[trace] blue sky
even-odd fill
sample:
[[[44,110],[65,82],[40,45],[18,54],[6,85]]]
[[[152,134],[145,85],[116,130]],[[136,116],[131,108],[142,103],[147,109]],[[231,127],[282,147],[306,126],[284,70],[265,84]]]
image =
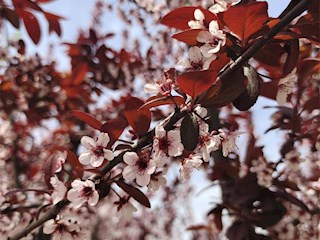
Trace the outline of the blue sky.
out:
[[[29,39],[24,38],[27,42],[29,54],[30,53],[38,52],[41,56],[46,56],[49,43],[57,47],[56,48],[55,53],[58,65],[62,70],[69,70],[69,61],[65,54],[66,48],[60,46],[60,42],[73,42],[76,40],[79,29],[85,29],[90,25],[91,15],[95,1],[93,0],[57,0],[51,3],[43,5],[44,9],[66,18],[66,20],[62,21],[62,37],[58,38],[55,34],[48,35],[47,32],[48,27],[43,18],[39,17],[42,29],[44,29],[40,43],[38,46],[34,45]],[[262,109],[264,106],[277,104],[273,101],[268,101],[264,98],[260,98],[254,108],[254,119],[257,129],[256,133],[260,136],[263,136],[266,128],[269,124],[269,117],[273,110]],[[210,208],[209,200],[216,200],[217,198],[213,196],[218,194],[218,191],[210,189],[209,191],[193,197],[193,201],[192,204],[197,213],[196,215],[195,224],[201,222],[202,218]],[[275,132],[268,133],[260,143],[266,145],[265,151],[272,157],[276,158],[278,157],[275,151],[275,146],[279,146],[281,138],[279,136],[280,132],[275,131]],[[113,14],[105,14],[103,21],[107,31],[118,33],[122,27],[121,22],[117,20]],[[287,5],[290,0],[269,0],[269,14],[272,18],[278,16]],[[201,188],[197,187],[199,189],[206,187],[209,183],[204,180],[203,173],[194,171],[193,180],[194,184],[201,182]],[[26,36],[24,28],[21,33],[17,34],[15,30],[10,27],[10,36]],[[117,41],[113,41],[112,44],[117,44]]]

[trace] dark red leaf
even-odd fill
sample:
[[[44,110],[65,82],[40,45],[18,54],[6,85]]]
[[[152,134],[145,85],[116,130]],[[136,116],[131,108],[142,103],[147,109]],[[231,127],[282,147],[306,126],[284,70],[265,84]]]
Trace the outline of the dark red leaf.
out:
[[[40,28],[38,21],[33,13],[26,11],[22,9],[16,9],[17,14],[21,17],[23,21],[27,31],[30,37],[35,44],[37,44],[40,40],[41,33]]]
[[[190,20],[194,20],[194,10],[199,9],[204,13],[205,17],[205,23],[209,24],[211,20],[217,20],[217,16],[212,13],[208,10],[200,7],[183,7],[174,10],[170,12],[162,18],[161,23],[167,26],[174,28],[183,30],[188,29],[189,29],[188,23]]]
[[[285,76],[290,73],[296,67],[299,57],[299,40],[297,39],[293,39],[285,42],[288,47],[288,49],[287,51],[288,55],[286,59],[286,61],[283,68],[283,75],[285,75]]]
[[[227,78],[222,79],[221,81],[222,85],[220,90],[217,94],[212,97],[204,99],[206,100],[202,102],[203,106],[208,107],[213,106],[217,107],[221,107],[230,103],[236,99],[244,90],[246,86],[245,83],[245,77],[242,72],[242,70],[240,70],[233,74]]]
[[[49,33],[54,32],[59,36],[61,36],[61,28],[59,20],[63,19],[62,18],[62,17],[46,12],[44,14],[48,22],[49,26]]]
[[[88,124],[90,126],[95,129],[100,130],[102,126],[102,123],[91,115],[91,114],[86,113],[81,111],[75,110],[74,109],[71,113],[72,115]]]
[[[217,78],[217,72],[215,71],[211,71],[207,70],[209,71],[197,71],[187,72],[178,76],[177,81],[177,83],[180,89],[185,93],[189,95],[193,98],[194,98],[200,94],[207,90],[216,82]]]
[[[181,141],[184,146],[185,149],[192,151],[195,149],[198,143],[199,139],[199,126],[195,116],[190,114],[187,114],[181,123]]]
[[[151,112],[147,109],[142,109],[138,110],[144,103],[141,99],[133,97],[131,97],[131,98],[127,100],[124,113],[126,117],[129,124],[138,135],[141,136],[145,134],[149,129],[150,124],[151,120]]]
[[[72,71],[71,82],[72,80],[73,85],[78,85],[82,83],[85,79],[85,77],[88,71],[88,64],[83,62],[79,62]]]
[[[304,210],[304,211],[309,212],[309,208],[300,200],[294,196],[283,190],[284,191],[279,191],[281,190],[274,192],[275,195],[299,207]]]
[[[227,229],[226,234],[227,238],[231,240],[241,240],[245,239],[249,232],[249,228],[247,224],[244,222],[238,221],[234,221],[231,226]]]
[[[115,181],[116,184],[128,194],[141,204],[146,207],[150,208],[151,206],[151,205],[148,198],[147,198],[145,194],[138,189],[121,181]]]
[[[160,106],[170,104],[177,104],[178,106],[185,103],[185,99],[179,96],[172,96],[174,97],[168,96],[170,97],[164,96],[155,96],[150,98],[139,108],[142,109],[149,109],[151,108]]]
[[[262,82],[261,85],[260,91],[260,95],[274,100],[276,99],[277,92],[278,90],[278,85],[273,82]]]
[[[218,205],[209,212],[208,215],[213,215],[214,220],[213,218],[214,223],[217,228],[217,229],[221,231],[223,229],[222,218],[222,212],[224,208],[223,206],[219,205]]]
[[[193,225],[188,227],[187,230],[197,231],[204,230],[208,231],[212,231],[212,230],[209,225],[199,224],[201,225]]]
[[[79,162],[78,157],[76,154],[67,148],[62,146],[57,146],[52,149],[53,151],[58,150],[63,151],[67,151],[67,157],[66,162],[70,164],[75,172],[75,178],[82,178],[84,169],[83,170],[83,165]]]
[[[100,129],[101,132],[105,132],[109,134],[110,140],[108,147],[111,147],[118,139],[124,130],[127,126],[127,123],[125,119],[119,117],[119,118],[112,119],[103,124]]]
[[[273,179],[273,185],[277,186],[283,189],[286,188],[290,188],[291,190],[298,191],[300,190],[297,185],[293,182],[289,180],[283,180]]]
[[[4,7],[2,9],[2,16],[10,22],[14,27],[18,29],[20,26],[20,20],[18,16],[15,11],[11,10],[11,9]]]
[[[30,0],[12,0],[13,4],[16,9],[19,8],[24,9],[22,8],[27,8],[32,9],[36,11],[43,12],[43,11],[39,5],[35,2]]]
[[[198,29],[191,29],[173,35],[172,38],[176,39],[177,40],[185,43],[189,45],[197,45],[197,39],[196,39],[199,32],[204,30]]]
[[[301,17],[298,21],[292,28],[292,30],[296,33],[302,38],[306,38],[312,42],[316,44],[320,44],[320,34],[319,23],[320,21],[319,12],[318,10],[318,14],[307,14]]]
[[[267,10],[268,6],[266,2],[257,2],[246,5],[240,5],[233,7],[229,8],[223,15],[223,19],[227,26],[232,32],[238,36],[241,41],[242,39],[242,45],[245,46],[247,39],[254,33],[261,29],[264,24],[268,19],[268,15]]]
[[[244,67],[246,74],[247,79],[246,83],[246,87],[244,91],[233,101],[233,105],[239,110],[242,111],[246,111],[252,107],[256,102],[259,95],[260,78],[255,69],[251,66],[246,66]]]

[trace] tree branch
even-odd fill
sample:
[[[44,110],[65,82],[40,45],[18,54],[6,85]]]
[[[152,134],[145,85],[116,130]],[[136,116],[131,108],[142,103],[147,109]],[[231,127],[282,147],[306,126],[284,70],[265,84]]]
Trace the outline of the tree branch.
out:
[[[312,1],[313,0],[301,0],[298,4],[285,15],[273,28],[271,28],[269,32],[264,35],[259,39],[240,56],[227,68],[222,72],[219,76],[220,79],[225,78],[229,76],[234,73],[240,68],[252,57],[270,40],[284,28],[295,18],[303,12]]]
[[[20,232],[15,235],[11,238],[8,239],[10,240],[17,240],[25,236],[35,229],[43,224],[47,221],[56,217],[63,208],[64,207],[68,204],[68,201],[65,200],[60,202],[56,205],[55,205],[46,213],[41,218],[34,222],[33,222]]]
[[[252,57],[270,40],[292,21],[296,17],[313,1],[307,0],[302,0],[290,11],[266,34],[259,39],[239,57],[229,66],[222,72],[219,77],[220,79],[225,78],[236,72],[240,68]],[[62,208],[68,204],[68,201],[62,201],[49,210],[43,217],[36,221],[32,223],[22,231],[9,239],[12,240],[17,240],[25,236],[29,233],[36,228],[40,226],[47,221],[54,218],[62,209]],[[137,144],[132,150],[138,150],[152,143],[154,134],[154,129],[147,133],[145,137],[140,139]],[[102,171],[103,174],[105,174],[122,161],[122,157],[123,153],[118,156],[105,167]],[[183,117],[185,113],[181,113],[180,111],[176,111],[175,113],[169,121],[166,130],[173,126],[177,121]]]

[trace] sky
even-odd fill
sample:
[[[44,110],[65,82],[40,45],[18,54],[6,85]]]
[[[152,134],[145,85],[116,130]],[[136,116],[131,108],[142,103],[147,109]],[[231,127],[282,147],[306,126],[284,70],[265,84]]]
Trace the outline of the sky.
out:
[[[95,1],[93,0],[57,0],[51,3],[42,5],[45,10],[64,17],[66,19],[62,21],[62,37],[60,38],[54,34],[48,35],[47,31],[48,27],[43,18],[39,17],[41,28],[44,29],[39,45],[34,45],[31,40],[25,37],[27,44],[29,53],[34,53],[36,52],[42,56],[46,56],[48,52],[48,45],[52,44],[56,47],[55,51],[58,67],[62,70],[67,70],[70,68],[69,61],[65,54],[66,48],[60,46],[60,42],[74,42],[77,37],[78,29],[86,29],[91,20],[91,15]],[[275,110],[269,109],[263,109],[264,106],[275,106],[276,102],[267,100],[264,98],[259,98],[254,108],[253,116],[257,131],[256,134],[259,136],[263,136],[267,126],[270,126],[269,122],[270,120],[269,116]],[[216,187],[214,191],[211,189],[203,193],[193,196],[192,205],[196,212],[194,223],[198,223],[203,222],[203,217],[212,206],[209,202],[217,200],[216,196],[220,194]],[[258,142],[261,144],[266,144],[265,150],[266,154],[275,159],[279,157],[275,151],[275,147],[280,145],[281,137],[279,137],[282,133],[278,131],[267,133],[263,141]],[[271,17],[277,17],[287,5],[290,0],[268,0],[269,8],[268,10]],[[120,21],[114,21],[115,16],[106,13],[103,20],[106,31],[114,32],[118,32],[121,27]],[[195,171],[192,177],[194,186],[199,190],[211,184],[206,181],[203,173]],[[10,37],[17,37],[26,36],[25,29],[20,32],[9,26]],[[239,142],[244,141],[246,137],[240,137]],[[110,43],[117,44],[117,39]],[[201,187],[199,188],[199,182],[201,182]]]

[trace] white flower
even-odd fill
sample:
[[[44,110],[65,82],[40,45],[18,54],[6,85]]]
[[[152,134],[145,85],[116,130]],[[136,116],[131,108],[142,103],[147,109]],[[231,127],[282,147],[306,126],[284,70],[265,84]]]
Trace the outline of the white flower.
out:
[[[53,167],[54,173],[57,173],[61,171],[65,162],[66,162],[67,156],[67,151],[58,151],[54,153],[52,157],[53,157]]]
[[[224,131],[221,129],[219,129],[219,135],[221,139],[222,149],[223,156],[225,157],[237,147],[235,143],[236,137],[243,133],[235,132],[228,132]]]
[[[196,155],[191,155],[187,158],[184,159],[181,163],[180,172],[180,176],[182,180],[186,180],[190,178],[190,175],[194,168],[198,169],[201,165],[203,162],[201,159],[201,157],[202,156],[194,154]]]
[[[166,185],[167,181],[165,177],[164,176],[166,173],[166,169],[165,171],[161,171],[153,174],[151,176],[151,180],[148,186],[148,187],[150,190],[150,191],[154,192],[158,190],[159,190],[160,186],[162,186]]]
[[[211,62],[216,59],[216,55],[212,54],[208,57],[205,57],[203,53],[199,47],[195,46],[189,49],[189,52],[188,59],[182,61],[178,64],[185,68],[189,69],[198,70],[205,70],[209,69]]]
[[[226,37],[222,30],[219,30],[219,27],[217,21],[211,21],[209,25],[209,32],[207,31],[200,31],[197,37],[197,41],[201,43],[204,43],[204,45],[200,47],[202,53],[204,57],[210,57],[214,54],[220,51],[220,48],[225,45],[226,41]]]
[[[133,213],[137,211],[137,210],[132,204],[129,200],[130,197],[126,198],[122,197],[124,198],[120,198],[120,200],[114,203],[117,205],[118,205],[117,210],[123,218],[130,219],[132,217]]]
[[[208,130],[207,131],[202,130],[202,131],[199,131],[200,134],[199,139],[198,149],[197,153],[201,154],[204,161],[207,162],[209,161],[210,157],[210,153],[219,149],[221,144],[221,139],[219,135],[215,135],[215,132],[213,132],[209,133]],[[201,130],[201,128],[200,126],[205,125],[207,126],[207,129],[208,129],[208,125],[206,124],[200,124],[199,126]]]
[[[72,189],[69,190],[67,194],[67,198],[75,208],[79,208],[82,204],[86,202],[91,206],[95,206],[98,202],[99,198],[99,194],[98,193],[95,189],[95,184],[90,180],[83,181],[76,179],[71,184]]]
[[[71,222],[66,219],[61,219],[57,221],[51,219],[44,224],[43,231],[46,234],[52,234],[52,239],[57,240],[70,240],[77,239],[74,235],[78,232],[80,232],[80,229],[78,225]]]
[[[181,139],[179,131],[175,130],[165,131],[165,130],[162,125],[158,125],[155,130],[155,135],[153,143],[153,152],[154,159],[156,162],[157,167],[161,167],[165,165],[165,164],[169,158],[170,157],[176,157],[181,155],[183,151],[184,148],[182,142],[181,144]]]
[[[149,83],[144,86],[144,90],[146,94],[147,93],[156,95],[160,93],[163,95],[169,95],[172,89],[173,82],[171,79],[167,79],[164,81],[158,81],[155,83],[151,84]]]
[[[124,162],[129,165],[124,168],[124,169],[122,174],[124,179],[131,180],[132,180],[136,179],[136,183],[141,186],[145,186],[149,184],[150,180],[150,175],[155,172],[156,166],[156,164],[154,160],[150,158],[150,155],[144,152],[140,152],[139,155],[137,153],[133,152],[126,152],[123,157]]]
[[[196,9],[194,12],[194,19],[196,20],[192,20],[188,22],[188,26],[193,29],[203,29],[204,27],[204,22],[203,22],[205,18],[205,16],[201,10],[200,9]]]
[[[296,73],[297,68],[294,68],[292,72],[285,77],[280,79],[278,85],[278,90],[277,94],[276,99],[279,105],[283,105],[286,103],[288,95],[292,93],[293,89],[294,86],[298,79]]]
[[[83,136],[81,139],[81,144],[85,146],[88,149],[78,157],[81,164],[86,165],[91,164],[92,167],[99,167],[103,162],[106,159],[110,161],[114,158],[113,152],[111,150],[107,149],[106,148],[110,140],[109,135],[106,133],[101,133],[96,141],[92,138],[87,136]]]
[[[217,14],[217,13],[226,11],[229,7],[235,5],[241,1],[242,0],[215,0],[216,3],[209,8],[209,12],[210,11],[215,14]]]
[[[52,185],[53,189],[53,191],[51,195],[53,202],[54,205],[63,200],[67,191],[67,189],[63,182],[60,181],[56,175],[55,176],[50,178],[50,184]]]

